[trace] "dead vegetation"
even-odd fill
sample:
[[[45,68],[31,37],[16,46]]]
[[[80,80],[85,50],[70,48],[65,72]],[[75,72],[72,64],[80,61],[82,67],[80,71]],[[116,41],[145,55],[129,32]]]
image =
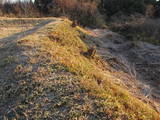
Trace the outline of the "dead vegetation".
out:
[[[13,34],[17,34],[16,33],[27,31],[25,30],[30,29],[36,24],[38,24],[38,20],[37,23],[30,23],[29,21],[25,21],[21,20],[23,21],[19,20],[18,21],[16,20],[12,20],[14,19],[10,20],[0,20],[0,31],[1,29],[0,35],[0,39],[7,37]]]
[[[31,1],[22,1],[10,3],[11,2],[5,2],[4,4],[0,4],[0,16],[3,17],[11,17],[27,18],[31,17],[35,18],[40,17],[49,17],[47,16],[54,17],[60,17],[64,16],[69,18],[72,20],[77,22],[77,23],[82,25],[85,26],[100,27],[104,25],[105,24],[104,19],[104,18],[100,13],[98,9],[98,3],[93,1],[87,1],[71,0],[65,1],[67,0],[51,0],[47,1],[35,0],[35,2]]]
[[[88,32],[78,27],[72,27],[72,22],[68,20],[65,19],[52,22],[42,28],[33,34],[17,40],[9,41],[6,45],[5,41],[0,41],[0,50],[1,54],[0,59],[0,116],[1,119],[68,119],[97,119],[101,120],[112,119],[110,120],[119,119],[129,119],[134,120],[138,119],[147,120],[159,120],[159,114],[148,105],[137,99],[124,89],[122,85],[114,84],[117,78],[112,76],[112,72],[108,71],[100,57],[94,53],[94,57],[86,57],[83,53],[90,51],[88,46],[81,40],[81,35],[85,36]]]
[[[21,1],[14,3],[7,2],[3,4],[0,4],[0,16],[7,17],[16,17],[14,16],[19,17],[40,17],[41,15],[39,11],[37,9],[33,2],[29,1],[31,2],[19,2]]]
[[[114,31],[118,32],[123,35],[129,40],[134,41],[141,41],[148,42],[153,44],[158,45],[160,44],[160,38],[159,34],[160,30],[159,19],[145,18],[141,16],[141,18],[134,16],[126,18],[123,16],[121,17],[125,20],[119,20],[122,22],[118,22],[116,21],[112,23],[111,22],[110,28]]]

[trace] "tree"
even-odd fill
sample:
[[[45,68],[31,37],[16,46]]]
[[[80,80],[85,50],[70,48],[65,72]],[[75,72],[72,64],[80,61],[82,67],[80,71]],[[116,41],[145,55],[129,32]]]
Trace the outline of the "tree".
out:
[[[145,4],[156,4],[157,1],[155,0],[144,0]]]
[[[111,16],[118,12],[120,12],[120,11],[124,13],[125,14],[131,14],[136,12],[139,13],[143,13],[144,15],[145,11],[145,4],[144,0],[104,0],[104,9],[106,10],[106,14],[109,16]]]
[[[156,1],[155,10],[154,16],[159,18],[160,16],[160,1],[158,1],[157,3]]]
[[[52,0],[35,0],[35,4],[37,8],[38,8],[40,12],[47,13],[48,13],[49,10],[47,9],[49,9],[48,6],[50,4],[54,1]]]

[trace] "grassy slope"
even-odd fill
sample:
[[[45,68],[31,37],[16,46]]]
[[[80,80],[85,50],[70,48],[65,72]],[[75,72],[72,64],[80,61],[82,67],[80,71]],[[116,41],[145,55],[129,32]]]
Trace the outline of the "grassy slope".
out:
[[[152,120],[159,120],[160,117],[149,105],[145,104],[131,95],[123,88],[112,83],[113,76],[106,71],[102,61],[97,55],[93,58],[89,58],[83,55],[83,52],[87,51],[88,47],[81,39],[81,35],[86,36],[81,29],[71,27],[71,21],[65,20],[55,24],[56,23],[51,23],[36,33],[18,41],[13,41],[0,49],[4,55],[4,57],[0,62],[1,63],[0,74],[4,80],[3,84],[0,87],[0,95],[1,99],[0,104],[5,111],[3,117],[6,118],[21,118],[46,119],[86,119],[113,119]],[[6,69],[11,71],[6,74]],[[6,104],[13,107],[8,108]]]
[[[127,40],[132,40],[136,42],[141,41],[146,42],[157,45],[160,45],[160,39],[159,41],[160,35],[159,37],[160,24],[157,23],[159,23],[159,19],[152,19],[146,18],[136,19],[136,17],[134,21],[134,19],[132,20],[127,21],[118,23],[120,20],[117,20],[119,21],[114,23],[114,22],[110,24],[110,29],[112,29],[114,31],[119,33],[127,38],[129,39]]]

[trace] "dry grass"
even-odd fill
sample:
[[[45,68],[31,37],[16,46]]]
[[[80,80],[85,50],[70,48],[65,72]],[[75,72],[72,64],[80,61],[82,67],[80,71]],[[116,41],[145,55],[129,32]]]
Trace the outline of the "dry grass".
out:
[[[0,23],[0,31],[1,29],[0,35],[0,39],[11,36],[12,35],[18,33],[23,32],[29,29],[33,28],[33,26],[40,23],[41,21],[42,23],[42,20],[38,20],[28,19],[29,20],[25,19],[27,20],[20,19],[22,20],[18,19],[13,19],[5,18],[1,18]]]
[[[5,4],[0,3],[0,16],[11,17],[16,17],[14,16],[19,17],[40,17],[41,15],[41,14],[36,7],[34,3],[30,1],[26,1],[22,2],[23,1],[20,1],[12,3],[8,2],[4,3]]]
[[[32,27],[26,26],[28,27],[19,27],[15,26],[17,27],[13,27],[7,26],[8,27],[4,26],[6,27],[1,27],[0,29],[2,32],[0,34],[0,39],[3,38],[4,38],[13,34],[17,33],[22,32]]]
[[[88,1],[71,0],[65,1],[67,0],[54,0],[54,2],[50,1],[51,2],[45,1],[39,1],[34,3],[31,1],[26,1],[24,2],[20,1],[13,3],[6,2],[5,4],[0,4],[0,16],[3,17],[19,17],[19,18],[23,17],[27,18],[32,17],[36,18],[37,17],[46,17],[44,16],[57,17],[66,16],[71,19],[82,25],[86,26],[99,27],[103,27],[103,26],[105,23],[104,18],[100,13],[98,9],[98,3],[100,2]]]
[[[61,53],[56,57],[60,57],[59,61],[61,61],[64,65],[69,67],[71,72],[73,72],[77,74],[77,75],[81,75],[82,81],[87,88],[95,95],[99,96],[101,98],[105,98],[107,102],[107,99],[111,100],[111,103],[107,103],[108,104],[112,104],[112,106],[108,106],[106,107],[111,107],[116,110],[114,112],[119,114],[120,112],[125,113],[131,118],[134,119],[147,119],[152,116],[152,117],[155,116],[151,113],[154,112],[146,105],[145,105],[135,98],[130,95],[127,91],[122,88],[112,84],[110,77],[106,74],[102,67],[101,63],[97,63],[99,59],[97,56],[95,59],[88,59],[84,56],[80,54],[82,52],[80,51],[85,51],[86,49],[83,45],[79,39],[74,38],[71,42],[66,38],[68,38],[73,35],[76,35],[74,34],[70,34],[65,32],[66,28],[73,33],[71,30],[74,29],[69,26],[68,27],[68,23],[64,23],[66,24],[58,25],[53,32],[53,33],[58,31],[59,29],[59,36],[63,35],[62,36],[66,39],[62,39],[65,41],[57,42],[60,44],[66,41],[68,45],[63,44],[62,48],[56,53]],[[74,46],[70,48],[70,44],[74,44],[72,42],[76,41],[74,40],[79,41],[79,46],[81,45],[82,50],[78,47],[76,51],[75,53],[76,46]],[[149,116],[144,115],[146,111],[150,112],[149,111],[151,112]],[[63,51],[63,48],[64,48],[68,51]],[[79,50],[79,54],[77,53]],[[62,34],[65,33],[67,34]],[[66,49],[65,46],[67,47]],[[156,118],[151,118],[154,119]]]
[[[8,118],[11,113],[13,118],[17,118],[47,119],[55,118],[58,119],[94,119],[128,119],[135,120],[139,119],[146,120],[158,120],[160,117],[157,112],[153,110],[150,106],[146,104],[134,97],[126,90],[112,82],[115,79],[110,72],[106,70],[100,57],[96,54],[94,58],[88,58],[81,53],[88,51],[88,46],[80,39],[82,35],[86,35],[77,27],[71,27],[72,22],[66,19],[63,21],[59,21],[55,23],[50,23],[45,27],[34,34],[17,41],[13,41],[5,46],[1,50],[8,49],[2,52],[4,55],[4,60],[0,62],[4,63],[0,73],[8,83],[11,79],[12,82],[7,84],[11,86],[7,90],[6,84],[1,86],[0,90],[4,92],[3,90],[6,89],[6,93],[1,93],[1,104],[8,103],[10,99],[17,101],[5,115],[4,118]],[[6,77],[6,69],[10,72]],[[11,93],[17,96],[8,96]],[[11,45],[14,48],[7,49]],[[12,57],[6,57],[15,55],[13,60]],[[13,82],[13,81],[18,80],[18,82]]]
[[[46,50],[49,49],[48,51],[52,51],[51,56],[52,54],[54,55],[54,59],[56,59],[69,68],[69,71],[74,73],[79,76],[82,80],[81,82],[91,91],[93,91],[90,93],[96,95],[102,98],[103,98],[111,100],[111,106],[107,106],[107,107],[111,107],[113,109],[117,109],[113,112],[120,114],[120,110],[123,114],[127,112],[127,116],[131,117],[132,119],[136,119],[140,118],[143,119],[147,119],[154,116],[152,113],[153,111],[146,105],[145,105],[135,98],[129,95],[126,91],[121,88],[116,86],[111,83],[109,77],[105,74],[100,62],[98,66],[97,64],[98,58],[94,59],[88,59],[84,56],[80,54],[82,51],[86,51],[87,48],[77,35],[76,28],[73,28],[69,25],[72,23],[68,22],[64,22],[63,24],[59,24],[52,29],[52,34],[49,34],[53,36],[53,38],[49,37],[50,39],[49,40],[53,41],[52,45],[50,42],[50,46],[47,46]],[[151,113],[147,115],[143,115],[143,114],[148,111],[149,112],[150,111]],[[101,81],[100,86],[98,81]],[[43,43],[47,45],[49,44],[47,43]]]
[[[134,18],[134,15],[132,19],[131,18],[120,23],[117,22],[111,23],[111,29],[125,36],[130,40],[138,41],[142,41],[149,42],[153,44],[159,45],[160,43],[160,38],[159,34],[160,30],[160,26],[159,22],[160,20],[158,19],[141,18]],[[123,15],[124,19],[126,18]]]

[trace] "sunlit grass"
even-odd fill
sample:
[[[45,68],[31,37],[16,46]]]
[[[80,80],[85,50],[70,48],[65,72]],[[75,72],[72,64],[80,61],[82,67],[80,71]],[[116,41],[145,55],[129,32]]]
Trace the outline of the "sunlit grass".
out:
[[[85,52],[90,48],[85,44],[81,38],[81,35],[86,36],[88,32],[79,27],[72,27],[72,22],[65,19],[64,21],[60,21],[56,23],[50,23],[42,29],[36,33],[32,35],[26,37],[20,40],[16,41],[15,47],[16,48],[12,50],[8,49],[17,55],[16,62],[17,64],[13,66],[14,79],[20,80],[18,83],[19,86],[10,85],[14,87],[13,91],[17,91],[13,95],[24,97],[26,97],[25,102],[24,101],[16,107],[24,110],[23,115],[24,116],[28,117],[29,114],[33,114],[33,118],[37,119],[44,118],[51,118],[54,114],[57,115],[56,111],[59,107],[66,106],[73,107],[74,104],[72,99],[79,98],[79,93],[75,93],[74,96],[64,96],[67,92],[75,88],[78,92],[79,90],[88,91],[83,93],[92,98],[90,99],[83,95],[86,104],[80,105],[75,106],[85,113],[93,112],[95,114],[105,113],[105,115],[111,116],[112,119],[127,119],[136,120],[140,119],[145,120],[159,120],[160,118],[157,112],[155,111],[148,105],[139,100],[122,87],[114,84],[114,79],[116,79],[111,73],[104,68],[103,62],[97,53],[94,57],[88,57],[83,54]],[[15,57],[9,56],[0,61],[0,66],[4,67],[9,66],[15,62]],[[70,119],[75,119],[77,118],[88,119],[83,116],[81,112],[77,112],[75,108],[68,113],[66,113]],[[46,110],[42,109],[47,103],[51,104]],[[54,94],[61,97],[57,99],[52,99],[53,95]],[[3,100],[7,100],[8,93],[5,93]],[[48,77],[53,77],[50,81]],[[92,103],[98,107],[93,107]],[[17,53],[16,49],[21,50]],[[73,88],[68,88],[67,84],[68,85]],[[70,72],[71,76],[67,76]],[[53,76],[50,75],[54,72]],[[33,108],[31,111],[30,107]],[[35,111],[35,113],[30,113]],[[72,86],[69,85],[72,83]]]
[[[150,106],[145,104],[136,98],[134,97],[124,89],[112,83],[112,79],[107,75],[100,64],[97,64],[95,58],[94,59],[86,58],[81,52],[87,50],[87,46],[82,41],[80,38],[80,34],[77,32],[77,28],[72,28],[71,26],[71,22],[67,20],[59,24],[55,25],[49,34],[49,38],[46,38],[42,40],[37,43],[43,46],[42,49],[44,49],[51,55],[52,59],[55,59],[65,66],[67,66],[70,72],[72,72],[78,76],[81,80],[81,85],[82,83],[84,87],[89,90],[92,95],[98,98],[104,99],[104,103],[102,103],[106,108],[106,112],[112,114],[113,114],[118,117],[119,116],[124,115],[128,116],[129,119],[134,119],[132,120],[139,119],[149,120],[151,119],[155,120],[157,119],[158,120],[159,116]],[[100,84],[96,81],[101,81],[101,83]]]

